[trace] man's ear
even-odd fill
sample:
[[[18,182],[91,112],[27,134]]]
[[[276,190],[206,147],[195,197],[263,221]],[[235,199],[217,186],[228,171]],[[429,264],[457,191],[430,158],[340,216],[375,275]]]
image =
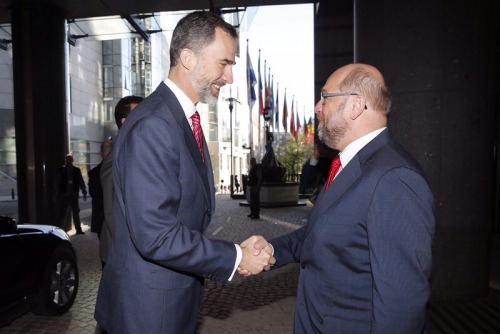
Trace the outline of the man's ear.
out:
[[[350,116],[352,120],[354,120],[360,116],[363,112],[365,109],[366,104],[366,100],[364,96],[360,95],[356,95],[354,96],[355,100],[352,107],[351,114]]]
[[[191,49],[185,48],[181,50],[180,57],[180,61],[183,67],[189,70],[193,69],[196,65],[197,63],[197,58],[193,51]]]

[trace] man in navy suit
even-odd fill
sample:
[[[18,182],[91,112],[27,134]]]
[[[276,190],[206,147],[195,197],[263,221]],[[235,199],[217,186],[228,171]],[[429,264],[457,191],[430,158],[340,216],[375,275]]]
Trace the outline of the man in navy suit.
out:
[[[235,62],[237,32],[234,27],[222,20],[220,16],[209,12],[193,12],[180,20],[173,33],[170,50],[170,70],[167,79],[135,108],[121,128],[114,147],[112,171],[114,190],[113,220],[114,232],[107,259],[102,275],[96,304],[95,317],[98,323],[106,332],[123,334],[130,333],[195,333],[205,277],[221,283],[231,279],[238,267],[257,274],[274,260],[268,253],[262,252],[256,257],[251,246],[257,237],[250,238],[241,246],[226,241],[210,239],[203,234],[213,215],[215,203],[215,193],[212,167],[206,141],[200,137],[201,151],[195,138],[196,126],[194,116],[197,102],[213,104],[217,101],[220,88],[233,81],[232,68]]]
[[[433,208],[433,197],[419,164],[394,140],[386,127],[391,101],[383,76],[375,67],[364,64],[351,64],[338,69],[328,79],[322,90],[322,97],[315,108],[318,123],[319,139],[332,148],[339,151],[341,166],[330,185],[322,190],[311,212],[307,225],[290,234],[271,240],[277,268],[292,262],[300,262],[300,271],[294,321],[295,333],[421,333],[426,331],[426,305],[430,296],[431,248],[435,227]],[[254,248],[271,251],[266,243],[258,241]]]

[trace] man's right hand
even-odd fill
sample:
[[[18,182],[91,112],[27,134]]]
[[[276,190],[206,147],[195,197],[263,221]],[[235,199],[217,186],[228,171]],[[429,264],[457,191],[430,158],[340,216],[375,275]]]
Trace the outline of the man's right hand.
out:
[[[238,273],[244,276],[248,276],[257,274],[263,271],[268,271],[275,264],[276,260],[272,255],[273,249],[271,245],[261,236],[252,236],[240,244],[243,254],[242,259],[238,268]]]

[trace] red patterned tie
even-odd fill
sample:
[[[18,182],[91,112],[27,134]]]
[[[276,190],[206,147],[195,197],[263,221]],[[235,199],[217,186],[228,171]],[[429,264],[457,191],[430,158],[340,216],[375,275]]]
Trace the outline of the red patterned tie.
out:
[[[325,184],[325,190],[328,189],[328,188],[333,180],[339,169],[341,165],[340,158],[339,154],[338,156],[337,154],[332,161],[330,167],[328,178]]]
[[[202,129],[200,123],[200,117],[198,112],[196,111],[191,117],[194,136],[201,154],[202,160],[204,160],[203,144],[202,133]]]

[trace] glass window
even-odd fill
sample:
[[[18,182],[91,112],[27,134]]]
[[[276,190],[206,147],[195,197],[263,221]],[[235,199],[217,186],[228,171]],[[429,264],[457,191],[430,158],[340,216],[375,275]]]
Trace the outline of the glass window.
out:
[[[104,93],[104,98],[112,98],[113,96],[113,66],[111,65],[106,65],[104,66],[103,67],[103,84],[104,90],[103,95]]]

